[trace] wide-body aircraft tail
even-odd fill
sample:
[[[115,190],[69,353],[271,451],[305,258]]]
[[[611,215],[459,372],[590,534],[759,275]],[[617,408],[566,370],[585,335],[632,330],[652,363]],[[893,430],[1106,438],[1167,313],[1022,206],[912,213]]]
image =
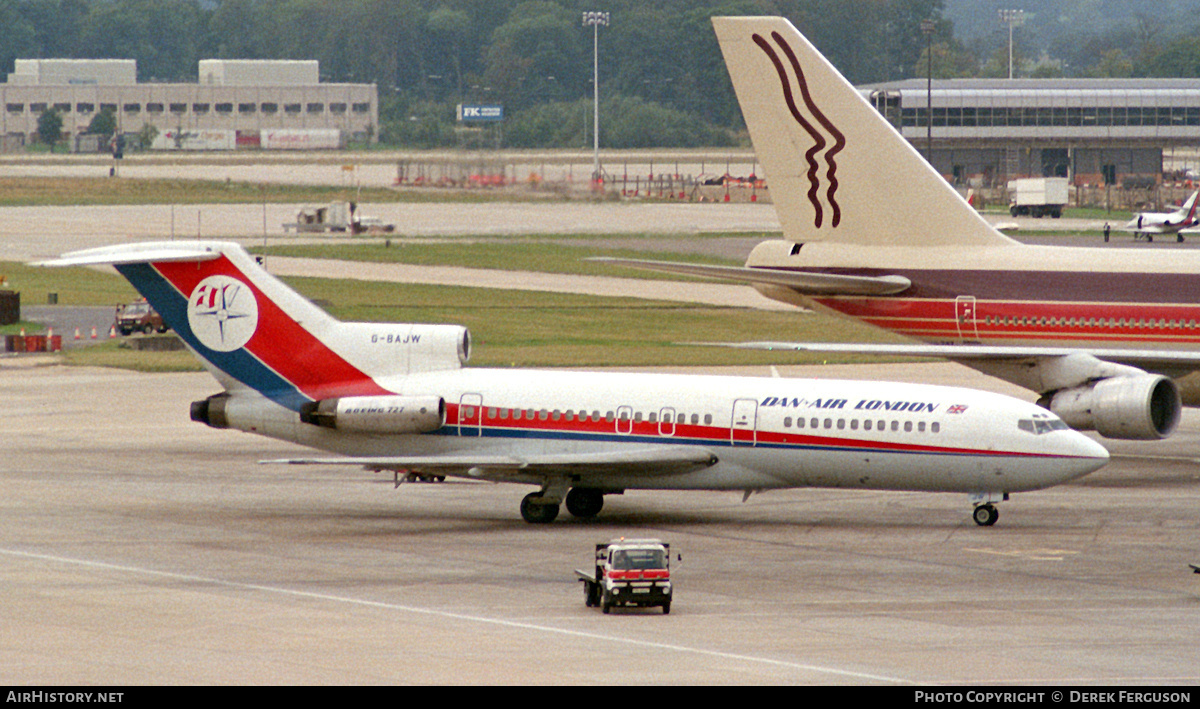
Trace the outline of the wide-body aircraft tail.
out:
[[[788,20],[776,17],[717,17],[712,20],[756,153],[764,169],[786,239],[796,243],[825,241],[881,246],[997,245],[1014,243],[987,223],[797,30]]]
[[[389,394],[380,381],[417,372],[459,368],[469,356],[469,335],[464,327],[445,325],[362,323],[342,323],[265,271],[240,245],[222,242],[161,242],[132,244],[71,252],[43,266],[112,265],[125,276],[224,386],[230,391],[250,389],[296,412],[306,403],[332,397]]]

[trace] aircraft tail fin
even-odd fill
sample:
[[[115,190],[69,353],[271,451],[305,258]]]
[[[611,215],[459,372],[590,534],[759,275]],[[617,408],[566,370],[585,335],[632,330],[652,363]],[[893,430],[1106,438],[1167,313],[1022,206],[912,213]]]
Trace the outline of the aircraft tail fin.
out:
[[[73,252],[40,266],[111,265],[130,281],[227,390],[250,388],[294,411],[307,402],[333,397],[391,393],[376,380],[436,369],[459,368],[469,354],[469,334],[459,326],[340,322],[264,270],[240,245],[223,242],[160,242],[123,245]]]
[[[1198,200],[1197,198],[1200,193],[1200,189],[1193,192],[1186,202],[1181,207],[1180,211],[1184,213],[1185,219],[1185,224],[1193,224],[1196,222],[1197,204]]]
[[[747,125],[787,239],[796,242],[825,241],[884,246],[998,245],[1014,243],[987,223],[861,95],[786,19],[773,17],[715,17],[713,23]]]

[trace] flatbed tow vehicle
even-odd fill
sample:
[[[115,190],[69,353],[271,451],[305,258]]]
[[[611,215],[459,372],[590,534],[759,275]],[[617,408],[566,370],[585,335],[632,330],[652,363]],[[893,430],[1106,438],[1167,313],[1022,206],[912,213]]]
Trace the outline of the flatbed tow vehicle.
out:
[[[606,615],[613,606],[660,606],[665,614],[669,614],[673,595],[673,588],[670,576],[670,546],[656,539],[622,539],[596,545],[594,571],[577,569],[575,573],[584,586],[585,604],[589,607],[599,606]]]

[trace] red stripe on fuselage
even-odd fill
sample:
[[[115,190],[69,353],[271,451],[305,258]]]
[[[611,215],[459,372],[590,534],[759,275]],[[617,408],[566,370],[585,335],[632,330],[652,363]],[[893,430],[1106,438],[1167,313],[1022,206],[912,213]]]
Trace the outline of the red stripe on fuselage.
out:
[[[211,261],[150,264],[187,299],[201,281],[210,276],[219,275],[233,277],[244,283],[255,295],[258,308],[258,325],[254,334],[243,348],[307,396],[315,400],[338,396],[392,394],[376,384],[370,377],[337,354],[284,312],[243,273],[223,256]]]

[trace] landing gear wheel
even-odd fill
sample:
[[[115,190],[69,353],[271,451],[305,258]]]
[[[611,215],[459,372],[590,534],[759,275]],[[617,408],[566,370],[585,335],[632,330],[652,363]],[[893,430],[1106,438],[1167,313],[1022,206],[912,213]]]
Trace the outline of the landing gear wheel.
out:
[[[548,524],[555,520],[559,512],[559,505],[555,503],[541,503],[542,494],[538,492],[527,494],[523,499],[520,506],[521,515],[526,522],[533,524]]]
[[[977,525],[982,526],[991,526],[995,524],[998,518],[998,511],[992,504],[983,504],[975,507],[973,514],[973,518]]]
[[[590,518],[595,516],[601,511],[604,501],[603,493],[598,490],[589,488],[572,488],[565,497],[566,510],[573,516],[579,518]]]

